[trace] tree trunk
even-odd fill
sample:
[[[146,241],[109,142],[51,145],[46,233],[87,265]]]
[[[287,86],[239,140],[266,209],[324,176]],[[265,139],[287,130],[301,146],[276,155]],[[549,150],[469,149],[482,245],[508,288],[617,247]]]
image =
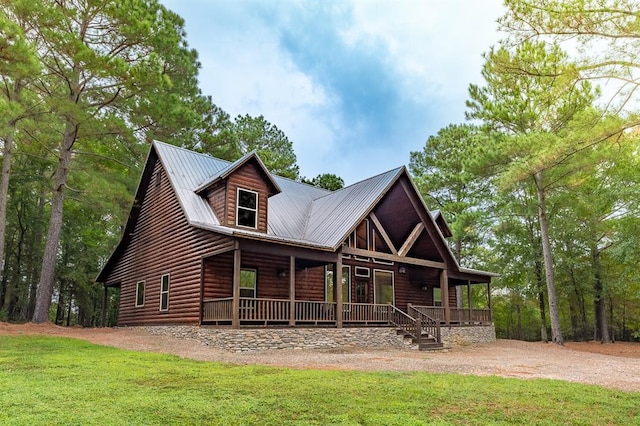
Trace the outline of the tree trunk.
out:
[[[608,327],[607,313],[606,306],[606,301],[603,292],[602,273],[600,261],[600,252],[596,246],[592,246],[591,249],[592,265],[594,277],[594,306],[596,323],[595,328],[596,340],[599,340],[603,343],[611,343],[611,340]]]
[[[535,250],[536,256],[534,263],[534,272],[536,279],[536,288],[538,295],[540,318],[541,341],[546,343],[548,342],[548,338],[546,322],[546,313],[544,293],[543,267],[539,259],[542,257],[540,239],[535,235],[534,226],[534,222],[527,217],[526,221],[532,248]]]
[[[536,260],[535,267],[536,283],[538,296],[540,317],[541,327],[541,341],[547,343],[548,339],[546,321],[546,313],[544,293],[543,279],[542,272],[542,266],[540,262]]]
[[[8,199],[9,182],[12,157],[12,153],[14,141],[12,132],[14,132],[12,128],[4,139],[4,143],[1,175],[0,180],[0,272],[4,277],[5,255],[5,244],[6,218]]]
[[[561,332],[557,302],[553,262],[546,210],[546,203],[542,172],[537,171],[534,178],[538,200],[538,215],[541,237],[541,241],[547,286],[550,320],[551,320],[552,342],[561,345],[565,343]]]
[[[51,298],[54,286],[54,278],[57,254],[63,220],[64,188],[66,183],[72,156],[72,148],[78,134],[78,125],[68,120],[60,148],[58,165],[54,177],[54,186],[51,204],[51,213],[43,257],[40,278],[36,298],[36,306],[32,320],[35,324],[49,321],[49,313],[51,305]]]

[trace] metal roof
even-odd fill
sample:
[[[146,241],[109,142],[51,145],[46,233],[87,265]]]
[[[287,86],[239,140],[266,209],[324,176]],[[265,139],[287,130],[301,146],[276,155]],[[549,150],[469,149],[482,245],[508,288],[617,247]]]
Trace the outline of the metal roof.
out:
[[[187,220],[193,226],[225,234],[334,251],[376,205],[402,175],[408,173],[404,167],[394,169],[333,192],[274,175],[268,171],[254,152],[233,163],[154,140],[153,146],[166,172]],[[204,197],[197,192],[212,182],[229,174],[253,156],[258,160],[279,193],[268,198],[268,229],[266,234],[254,231],[222,226]],[[459,267],[439,228],[435,226],[436,231],[451,259],[459,271],[494,276],[495,274]],[[126,235],[121,241],[97,279],[104,279],[105,272],[127,243]],[[429,218],[435,222],[439,212],[434,211]],[[127,227],[135,220],[131,215]],[[413,188],[417,192],[414,182],[409,178]],[[422,201],[425,212],[429,211]]]
[[[405,168],[401,167],[354,184],[314,200],[311,209],[309,219],[304,237],[308,240],[315,241],[328,246],[335,247],[341,243],[344,238],[370,211],[398,177]]]
[[[333,192],[270,174],[275,186],[282,191],[268,199],[268,231],[266,237],[277,240],[328,248],[336,248],[348,233],[361,221],[405,168],[397,168]],[[254,154],[232,163],[154,140],[154,146],[162,163],[165,168],[188,221],[195,226],[227,233],[243,233],[236,229],[223,227],[204,197],[199,196],[197,192],[210,183],[228,174]]]

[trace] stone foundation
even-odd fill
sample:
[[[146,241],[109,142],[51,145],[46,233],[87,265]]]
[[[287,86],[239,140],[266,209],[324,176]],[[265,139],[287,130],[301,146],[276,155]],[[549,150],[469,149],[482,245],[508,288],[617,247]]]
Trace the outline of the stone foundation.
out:
[[[441,326],[441,335],[442,341],[445,347],[464,346],[474,344],[496,342],[496,337],[495,328],[493,324],[489,325],[461,326]]]
[[[326,328],[275,328],[227,329],[205,328],[194,326],[146,326],[145,329],[153,334],[169,335],[181,338],[189,338],[197,340],[204,344],[232,352],[244,352],[281,349],[324,349],[353,347],[370,348],[390,348],[401,349],[407,347],[402,336],[397,334],[395,328],[386,327],[366,328],[344,328],[340,329]]]
[[[145,326],[144,329],[153,334],[164,335],[197,340],[206,345],[232,352],[246,352],[281,349],[291,349],[296,350],[311,349],[358,348],[387,349],[404,349],[417,348],[404,340],[403,335],[398,335],[395,328],[388,327],[336,328],[250,328],[233,329],[223,328],[206,328],[194,326]],[[441,331],[443,342],[446,347],[492,342],[496,340],[494,326],[455,327],[442,326]]]

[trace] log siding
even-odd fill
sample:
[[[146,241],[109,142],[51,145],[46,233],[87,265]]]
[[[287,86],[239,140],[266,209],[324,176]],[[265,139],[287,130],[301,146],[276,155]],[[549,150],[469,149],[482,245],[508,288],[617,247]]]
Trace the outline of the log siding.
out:
[[[118,320],[118,325],[162,324],[175,323],[200,323],[201,259],[207,253],[226,247],[233,247],[234,242],[231,238],[192,227],[188,224],[161,164],[156,158],[152,166],[154,179],[161,178],[157,184],[149,185],[143,197],[138,218],[128,245],[111,270],[106,281],[107,286],[120,283],[120,302]],[[169,308],[165,311],[160,311],[160,299],[161,277],[165,274],[171,274],[171,282],[169,300]],[[135,307],[136,285],[137,281],[145,281],[145,306]]]

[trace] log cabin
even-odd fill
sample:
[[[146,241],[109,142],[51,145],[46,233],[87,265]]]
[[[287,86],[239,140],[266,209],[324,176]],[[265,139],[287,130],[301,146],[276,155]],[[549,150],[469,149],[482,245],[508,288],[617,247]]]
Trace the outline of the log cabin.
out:
[[[440,324],[491,324],[490,287],[492,273],[460,267],[446,241],[452,233],[440,212],[430,213],[405,167],[397,168],[335,191],[329,191],[271,174],[256,153],[252,152],[232,163],[156,141],[151,146],[122,238],[96,279],[104,285],[105,297],[110,288],[119,288],[118,326],[187,324],[240,327],[247,326],[326,326],[331,327],[392,325],[417,338],[428,335],[437,342]],[[483,309],[472,308],[471,286],[486,285],[487,302]],[[461,307],[462,293],[466,290],[467,307]]]

